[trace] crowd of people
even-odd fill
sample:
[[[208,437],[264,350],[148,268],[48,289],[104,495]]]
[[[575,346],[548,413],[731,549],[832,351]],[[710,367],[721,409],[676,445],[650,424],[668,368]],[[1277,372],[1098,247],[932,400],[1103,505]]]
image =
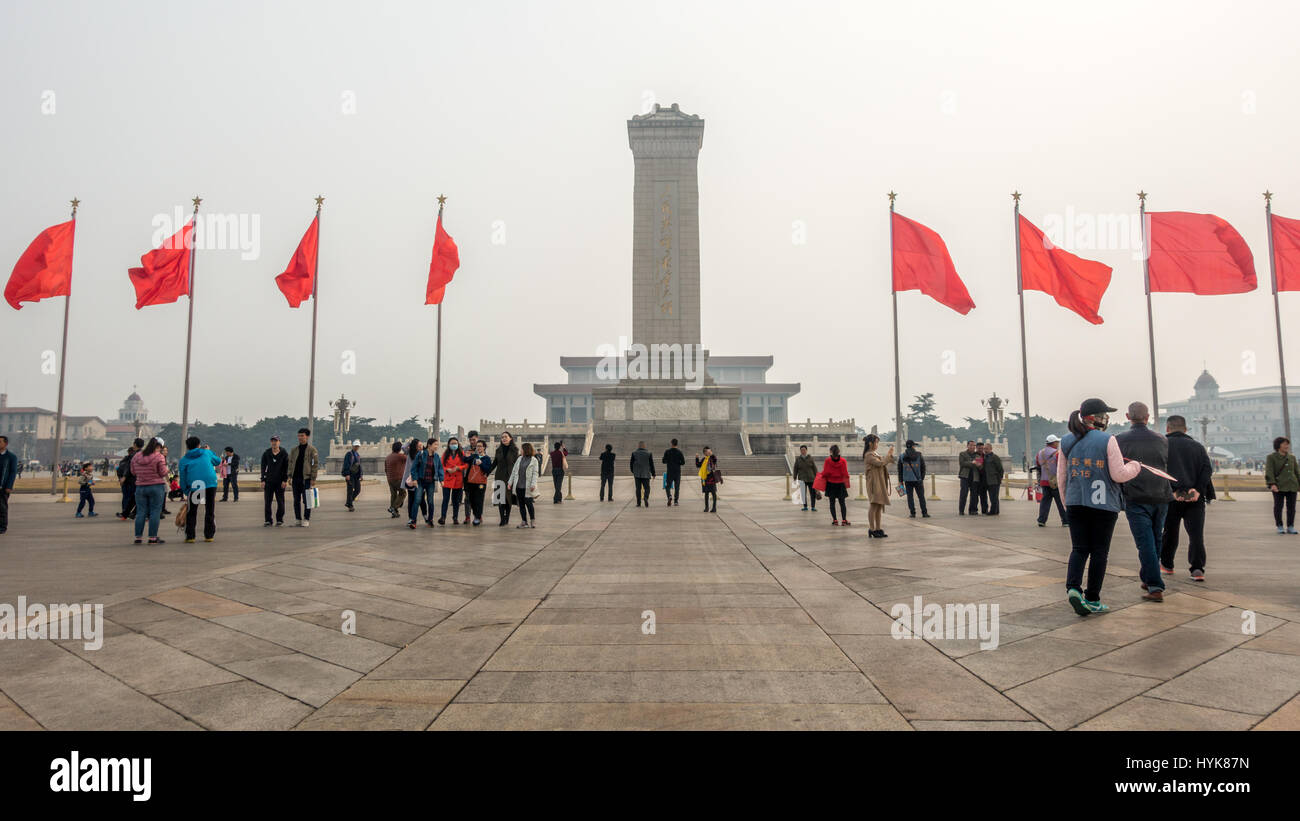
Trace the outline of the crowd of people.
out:
[[[1115,524],[1123,510],[1138,556],[1143,600],[1163,602],[1167,576],[1172,576],[1182,530],[1188,534],[1187,568],[1192,582],[1205,580],[1206,551],[1204,531],[1206,507],[1215,497],[1212,462],[1204,446],[1189,437],[1184,417],[1169,416],[1163,435],[1149,428],[1150,408],[1138,401],[1127,407],[1128,431],[1110,433],[1110,406],[1093,397],[1071,414],[1065,436],[1049,435],[1033,460],[1039,502],[1037,526],[1046,527],[1054,506],[1062,526],[1069,528],[1071,544],[1066,581],[1067,601],[1080,616],[1108,611],[1101,597]],[[482,525],[485,505],[496,506],[499,526],[507,526],[517,508],[518,528],[536,528],[540,477],[549,469],[554,485],[553,504],[563,503],[562,481],[569,470],[567,449],[558,441],[548,453],[503,431],[495,444],[471,430],[464,445],[454,435],[444,444],[436,437],[394,443],[384,462],[390,517],[405,518],[408,529],[452,525]],[[122,497],[118,519],[134,522],[134,543],[164,544],[158,533],[169,499],[184,505],[175,522],[189,544],[196,541],[201,508],[205,542],[216,539],[216,502],[238,501],[241,458],[228,446],[219,454],[192,435],[173,468],[163,438],[136,439],[115,469]],[[265,527],[285,525],[286,491],[290,492],[295,525],[308,528],[321,499],[316,486],[322,465],[307,428],[301,428],[295,445],[286,450],[275,435],[261,457],[259,484],[263,494]],[[911,439],[899,455],[872,433],[864,438],[862,460],[863,491],[868,505],[868,538],[887,538],[881,519],[895,492],[906,499],[910,517],[930,518],[924,491],[927,462]],[[803,445],[791,468],[800,509],[813,512],[824,498],[834,526],[850,526],[846,502],[853,475],[837,444],[819,466]],[[989,443],[970,441],[958,461],[958,516],[999,516],[998,492],[1004,477],[1002,462]],[[674,438],[661,457],[662,474],[643,440],[628,458],[637,508],[651,506],[651,482],[661,477],[666,506],[678,506],[686,458]],[[1287,437],[1278,437],[1264,464],[1265,481],[1273,497],[1273,518],[1278,534],[1295,534],[1296,499],[1300,491],[1300,468]],[[716,454],[706,446],[693,458],[706,512],[716,513],[722,471]],[[8,527],[8,501],[20,466],[0,434],[0,534]],[[363,488],[360,442],[353,442],[342,463],[346,510],[352,512]],[[77,465],[79,498],[75,516],[95,516],[97,478],[93,462]],[[599,501],[613,501],[617,456],[608,443],[600,455]],[[898,487],[891,483],[891,468],[897,469]]]

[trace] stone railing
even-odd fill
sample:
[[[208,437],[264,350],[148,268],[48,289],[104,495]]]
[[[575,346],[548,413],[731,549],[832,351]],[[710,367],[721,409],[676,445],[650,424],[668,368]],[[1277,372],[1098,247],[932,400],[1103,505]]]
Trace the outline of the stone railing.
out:
[[[804,436],[827,435],[836,436],[856,434],[857,427],[854,419],[838,420],[829,419],[825,422],[816,422],[808,419],[803,422],[795,422],[773,423],[769,422],[755,423],[742,423],[743,429],[750,433],[759,434],[786,434],[792,436]]]

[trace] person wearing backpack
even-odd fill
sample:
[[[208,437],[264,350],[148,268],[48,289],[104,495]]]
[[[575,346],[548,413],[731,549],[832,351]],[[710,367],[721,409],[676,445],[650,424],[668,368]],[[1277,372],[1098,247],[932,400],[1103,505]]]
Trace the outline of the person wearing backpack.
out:
[[[1143,468],[1139,461],[1125,463],[1118,441],[1106,429],[1109,423],[1109,413],[1117,410],[1098,398],[1089,398],[1069,416],[1069,432],[1061,442],[1061,455],[1057,461],[1057,481],[1066,505],[1072,547],[1067,568],[1067,601],[1079,616],[1108,612],[1109,607],[1100,601],[1113,531],[1124,502],[1119,485],[1134,479]],[[1087,586],[1083,586],[1085,564],[1087,568]]]
[[[408,504],[409,528],[416,529],[416,511],[425,503],[425,519],[428,527],[434,527],[435,493],[438,482],[442,481],[444,475],[442,462],[437,450],[439,442],[436,438],[430,438],[422,447],[416,439],[412,444],[416,449],[411,460],[410,476],[415,483],[411,491]]]
[[[923,518],[930,518],[927,509],[924,491],[924,480],[926,473],[926,467],[924,457],[916,447],[914,440],[908,439],[905,444],[905,450],[898,460],[899,479],[904,483],[910,518],[916,518],[916,506],[913,500],[914,492],[918,500]]]

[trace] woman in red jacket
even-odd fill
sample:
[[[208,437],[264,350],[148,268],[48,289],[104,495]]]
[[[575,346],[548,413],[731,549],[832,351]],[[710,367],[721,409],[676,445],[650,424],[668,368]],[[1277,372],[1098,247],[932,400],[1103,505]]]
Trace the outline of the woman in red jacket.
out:
[[[464,491],[464,476],[468,461],[465,455],[460,451],[458,439],[451,436],[442,458],[444,474],[442,485],[442,497],[441,514],[437,524],[444,525],[449,501],[451,502],[453,517],[453,524],[460,524],[459,517]],[[469,523],[470,516],[467,505],[466,510],[466,523]]]
[[[846,460],[841,456],[838,445],[832,445],[830,449],[830,455],[824,462],[822,473],[826,486],[825,493],[832,516],[832,526],[842,525],[847,526],[851,524],[847,518],[846,501],[849,485],[851,480]],[[838,500],[841,515],[837,519],[835,505]]]

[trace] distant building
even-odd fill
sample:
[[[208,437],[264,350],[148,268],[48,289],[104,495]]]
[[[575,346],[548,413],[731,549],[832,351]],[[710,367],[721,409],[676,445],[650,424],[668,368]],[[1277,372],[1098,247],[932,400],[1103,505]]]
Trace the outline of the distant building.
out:
[[[1205,447],[1231,452],[1236,458],[1257,458],[1271,452],[1273,439],[1285,433],[1281,387],[1275,386],[1226,391],[1221,391],[1216,379],[1205,369],[1194,384],[1194,394],[1186,401],[1165,404],[1160,415],[1162,420],[1171,415],[1183,415],[1187,420],[1189,433],[1199,440],[1203,437],[1201,420],[1205,420]],[[1287,386],[1293,431],[1300,433],[1300,388]]]
[[[48,462],[52,457],[57,417],[56,411],[34,406],[8,406],[8,394],[0,394],[0,433],[9,437],[11,449],[30,458]],[[63,455],[67,458],[100,457],[115,444],[108,436],[108,425],[99,416],[79,416],[65,415],[63,422]]]
[[[788,399],[800,392],[800,383],[768,383],[765,374],[773,365],[773,356],[714,356],[707,359],[707,372],[717,385],[741,388],[740,407],[741,422],[747,425],[784,424],[788,421]],[[546,422],[550,424],[572,423],[586,425],[592,418],[593,407],[592,388],[607,384],[617,384],[617,377],[610,374],[604,380],[598,367],[604,359],[596,356],[561,356],[560,365],[568,377],[567,383],[534,384],[534,392],[546,401]]]
[[[106,436],[125,448],[138,436],[146,439],[156,432],[157,425],[149,421],[148,412],[140,395],[133,389],[132,393],[128,396],[119,410],[117,418],[106,423]]]

